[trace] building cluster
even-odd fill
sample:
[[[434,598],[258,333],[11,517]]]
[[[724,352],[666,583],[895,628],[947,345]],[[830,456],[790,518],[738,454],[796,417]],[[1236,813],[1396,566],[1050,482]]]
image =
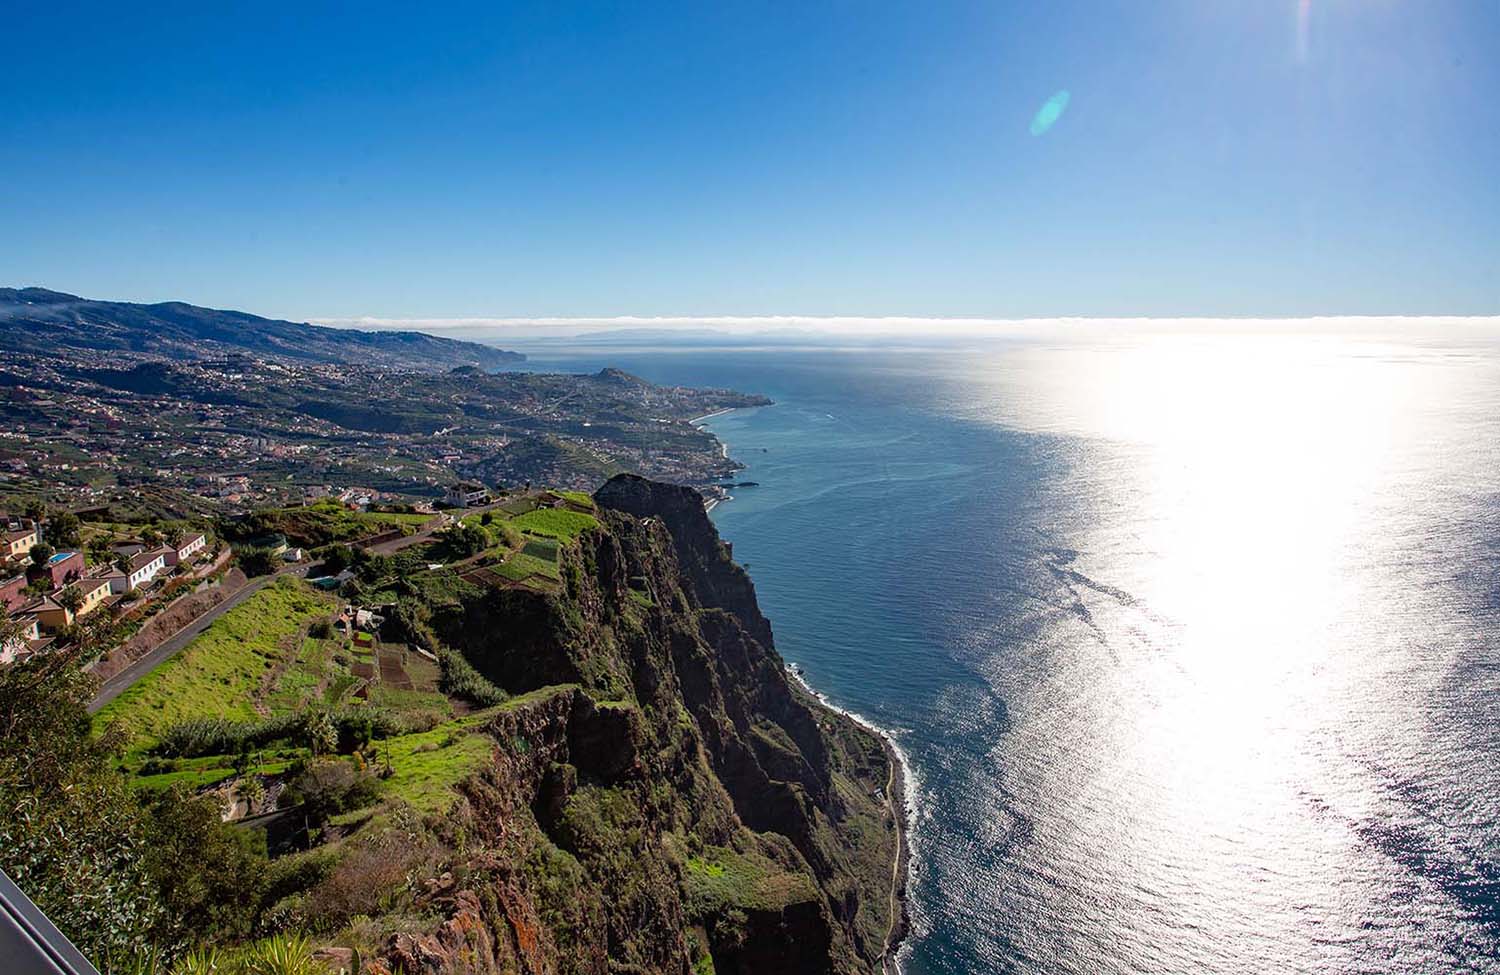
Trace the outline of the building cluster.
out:
[[[189,567],[210,557],[207,537],[201,532],[183,533],[162,544],[149,546],[142,541],[121,542],[108,549],[52,551],[47,541],[45,525],[29,518],[4,518],[4,546],[0,553],[0,603],[4,609],[5,628],[0,633],[0,664],[7,664],[48,648],[61,633],[99,610],[151,599],[170,570],[189,571]]]
[[[172,362],[113,350],[61,349],[49,354],[15,353],[6,360],[7,384],[0,388],[0,499],[27,494],[74,510],[110,507],[146,514],[165,509],[186,517],[307,503],[329,495],[356,506],[440,501],[457,480],[496,484],[545,483],[587,491],[618,469],[679,483],[708,486],[736,469],[713,436],[689,421],[719,409],[764,404],[761,398],[728,391],[653,385],[612,369],[592,375],[522,373],[450,374],[349,365],[283,364],[216,352],[196,360]]]

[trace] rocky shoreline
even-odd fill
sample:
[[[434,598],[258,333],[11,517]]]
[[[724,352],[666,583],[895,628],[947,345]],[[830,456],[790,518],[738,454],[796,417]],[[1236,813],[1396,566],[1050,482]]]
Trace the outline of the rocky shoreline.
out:
[[[910,809],[907,804],[906,776],[909,772],[906,761],[888,734],[873,728],[880,735],[892,768],[891,783],[887,791],[888,806],[895,821],[897,836],[897,854],[893,869],[892,897],[893,901],[893,920],[881,961],[882,975],[900,975],[899,952],[911,930],[908,903],[908,887],[910,879]]]
[[[911,853],[910,838],[914,810],[908,802],[908,779],[911,767],[891,734],[860,715],[837,706],[808,682],[797,665],[788,663],[787,671],[794,681],[816,700],[821,706],[854,722],[878,737],[882,744],[891,772],[885,788],[885,804],[896,830],[897,854],[892,865],[891,904],[891,923],[880,960],[882,975],[900,975],[898,955],[911,929],[908,901]]]

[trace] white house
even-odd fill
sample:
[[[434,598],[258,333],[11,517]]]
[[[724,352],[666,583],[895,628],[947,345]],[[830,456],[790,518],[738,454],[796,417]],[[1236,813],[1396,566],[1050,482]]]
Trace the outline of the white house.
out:
[[[490,499],[488,491],[482,484],[470,482],[462,482],[448,488],[446,498],[447,502],[456,507],[470,507],[483,504]]]
[[[113,594],[122,594],[150,582],[166,566],[166,555],[171,550],[163,548],[140,553],[131,559],[128,571],[116,570],[106,576]]]
[[[18,626],[17,631],[0,643],[0,665],[8,664],[29,652],[31,643],[40,639],[38,619],[35,615],[27,614],[12,619]]]
[[[174,566],[181,562],[186,562],[206,546],[206,536],[200,532],[184,536],[180,542],[174,547],[168,546],[166,550],[166,565]]]

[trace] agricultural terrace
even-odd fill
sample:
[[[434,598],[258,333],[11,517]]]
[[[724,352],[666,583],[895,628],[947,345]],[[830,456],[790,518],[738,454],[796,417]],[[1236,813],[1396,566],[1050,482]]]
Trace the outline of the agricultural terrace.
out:
[[[475,769],[489,752],[488,741],[471,733],[481,712],[457,719],[455,703],[439,689],[443,677],[438,664],[403,645],[383,643],[365,632],[349,635],[330,625],[339,601],[289,577],[278,580],[214,622],[202,635],[103,709],[95,720],[99,726],[113,725],[126,737],[125,767],[141,788],[161,788],[178,784],[197,789],[235,778],[278,776],[313,757],[313,725],[325,720],[336,740],[324,743],[325,752],[354,751],[368,740],[371,757],[387,774],[378,787],[380,795],[401,798],[428,812],[452,800],[451,787]]]
[[[474,735],[475,706],[506,699],[478,676],[447,677],[447,688],[468,687],[462,701],[446,695],[444,667],[405,644],[385,644],[371,634],[331,625],[343,601],[290,577],[266,587],[216,621],[190,645],[111,702],[95,719],[101,727],[112,723],[125,741],[124,766],[141,788],[222,786],[233,791],[249,781],[295,777],[320,750],[350,755],[361,770],[380,769],[379,795],[404,799],[425,812],[452,801],[452,787],[488,755],[488,740]],[[404,591],[443,603],[471,585],[552,589],[561,584],[560,561],[566,548],[598,524],[592,499],[584,494],[541,492],[514,498],[490,510],[462,516],[462,532],[451,529],[393,556],[368,556],[356,565],[361,603],[389,603]],[[395,524],[413,528],[424,516],[358,513],[331,503],[257,513],[257,519],[295,539],[303,532],[362,537]],[[464,680],[486,684],[477,691]]]
[[[561,580],[560,559],[562,549],[588,530],[598,527],[593,499],[581,492],[546,492],[509,501],[487,512],[463,516],[462,523],[466,526],[482,528],[487,534],[487,546],[481,554],[465,559],[463,579],[473,584],[495,586],[517,585],[545,589],[555,585]]]

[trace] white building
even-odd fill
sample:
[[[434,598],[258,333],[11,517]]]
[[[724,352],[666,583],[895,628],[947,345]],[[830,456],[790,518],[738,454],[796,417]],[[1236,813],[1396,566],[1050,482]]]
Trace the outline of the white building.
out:
[[[206,536],[200,532],[185,536],[175,547],[169,546],[166,550],[166,565],[174,566],[181,562],[186,562],[206,546]]]
[[[456,507],[469,507],[483,504],[489,500],[489,493],[483,485],[470,482],[463,482],[449,488],[446,497],[447,502]]]
[[[128,571],[116,570],[106,576],[113,594],[122,594],[146,584],[165,568],[167,554],[170,550],[164,548],[140,553],[131,559]]]

